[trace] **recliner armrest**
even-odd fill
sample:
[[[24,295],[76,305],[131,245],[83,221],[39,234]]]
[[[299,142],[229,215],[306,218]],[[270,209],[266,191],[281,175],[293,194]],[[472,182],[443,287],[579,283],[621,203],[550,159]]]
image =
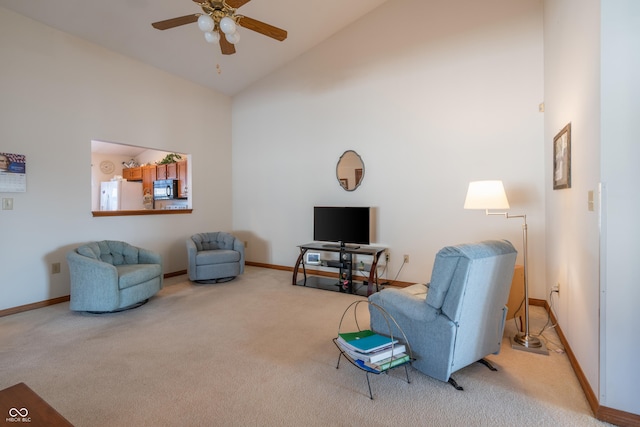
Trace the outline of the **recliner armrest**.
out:
[[[427,321],[433,321],[440,312],[427,304],[423,295],[414,295],[401,289],[387,288],[379,292],[373,294],[369,297],[369,301],[382,307],[393,316],[395,311],[401,312],[406,316],[414,320]]]

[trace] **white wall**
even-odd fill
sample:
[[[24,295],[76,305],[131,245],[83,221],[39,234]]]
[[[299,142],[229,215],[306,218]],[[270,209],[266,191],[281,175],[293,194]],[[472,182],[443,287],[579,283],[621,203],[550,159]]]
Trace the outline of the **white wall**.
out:
[[[554,301],[559,323],[594,392],[598,394],[598,370],[599,238],[598,214],[600,207],[597,201],[600,176],[600,101],[599,0],[545,1],[545,178],[547,213],[547,288],[560,283],[560,294]],[[553,190],[553,137],[570,121],[572,125],[572,139],[571,162],[572,185],[571,189]],[[592,212],[587,209],[588,190],[595,192],[596,203]]]
[[[637,356],[640,352],[640,342],[634,336],[640,293],[637,275],[633,267],[640,257],[640,250],[637,240],[640,235],[640,228],[637,214],[640,210],[640,199],[637,188],[640,178],[640,169],[637,165],[640,154],[640,81],[640,3],[635,0],[602,0],[602,86],[602,126],[601,130],[602,180],[604,188],[603,251],[601,300],[601,379],[600,398],[603,405],[640,415],[640,370],[638,366]]]
[[[68,250],[86,241],[102,239],[126,240],[133,244],[156,250],[164,256],[165,273],[186,269],[185,238],[195,232],[231,229],[231,100],[227,97],[45,26],[0,8],[0,151],[25,154],[27,161],[27,193],[0,193],[0,198],[13,197],[13,211],[0,210],[1,245],[0,250],[0,309],[10,308],[69,294],[69,279],[65,256]],[[93,138],[192,154],[194,214],[95,218],[91,217],[91,161],[90,142]],[[49,265],[54,262],[62,263],[62,274],[50,275]]]
[[[391,248],[390,278],[395,278],[405,253],[412,261],[403,268],[398,281],[428,282],[435,253],[445,245],[492,238],[506,238],[522,249],[521,220],[507,220],[502,217],[486,217],[483,211],[464,211],[463,205],[469,180],[503,179],[514,214],[526,213],[529,227],[532,297],[545,298],[544,269],[544,165],[543,114],[537,110],[543,99],[542,5],[538,0],[444,1],[397,0],[386,4],[233,99],[233,173],[234,229],[246,233],[248,260],[293,267],[298,253],[296,246],[312,240],[312,209],[314,205],[364,205],[376,208],[378,242]],[[363,184],[353,193],[340,188],[335,175],[336,162],[347,148],[359,152],[366,166]],[[401,23],[399,32],[383,30],[393,20]]]
[[[602,406],[640,415],[640,376],[635,355],[640,351],[640,343],[631,336],[640,289],[630,267],[640,256],[635,240],[640,233],[634,214],[640,207],[640,199],[634,195],[636,184],[640,179],[640,173],[634,163],[640,156],[637,140],[640,135],[638,94],[640,87],[636,77],[640,71],[640,5],[634,0],[545,0],[545,122],[547,194],[547,281],[549,286],[561,283],[556,312],[562,329],[592,389]],[[552,139],[567,122],[572,122],[572,189],[552,191]],[[588,191],[596,194],[594,211],[588,211]],[[602,185],[601,201],[597,196]]]

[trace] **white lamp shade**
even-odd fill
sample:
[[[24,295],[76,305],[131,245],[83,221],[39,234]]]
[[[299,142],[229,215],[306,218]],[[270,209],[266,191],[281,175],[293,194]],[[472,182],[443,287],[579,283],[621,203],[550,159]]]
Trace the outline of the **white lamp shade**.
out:
[[[198,27],[204,32],[210,32],[213,30],[214,26],[215,25],[213,19],[208,15],[204,14],[199,16],[197,23],[198,23]]]
[[[478,181],[470,182],[464,205],[464,209],[510,209],[509,203],[506,195],[502,181],[496,180],[489,180],[485,181]]]
[[[225,35],[228,42],[235,45],[236,44],[240,41],[240,33],[238,32],[234,32],[234,33]]]
[[[220,30],[226,34],[227,35],[233,34],[236,30],[236,25],[235,21],[227,16],[225,16],[225,17],[221,19],[219,24]]]
[[[216,43],[220,40],[220,36],[218,32],[217,31],[213,32],[212,32],[209,31],[204,33],[204,36],[207,42],[212,43]]]

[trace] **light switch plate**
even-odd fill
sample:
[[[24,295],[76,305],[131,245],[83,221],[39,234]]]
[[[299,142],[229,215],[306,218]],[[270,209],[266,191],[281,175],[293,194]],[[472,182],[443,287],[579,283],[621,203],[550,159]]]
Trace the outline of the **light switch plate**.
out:
[[[3,198],[2,201],[2,209],[5,210],[12,210],[13,208],[13,198]]]

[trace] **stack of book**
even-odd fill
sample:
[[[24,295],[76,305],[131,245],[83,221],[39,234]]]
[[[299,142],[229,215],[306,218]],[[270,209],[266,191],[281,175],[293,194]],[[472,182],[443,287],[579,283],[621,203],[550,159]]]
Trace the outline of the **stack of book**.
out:
[[[370,330],[363,330],[358,332],[340,333],[336,341],[345,354],[346,354],[361,367],[377,372],[381,372],[409,361],[410,357],[406,352],[406,348],[404,344],[399,343],[397,339],[392,339],[386,336],[378,334]]]

